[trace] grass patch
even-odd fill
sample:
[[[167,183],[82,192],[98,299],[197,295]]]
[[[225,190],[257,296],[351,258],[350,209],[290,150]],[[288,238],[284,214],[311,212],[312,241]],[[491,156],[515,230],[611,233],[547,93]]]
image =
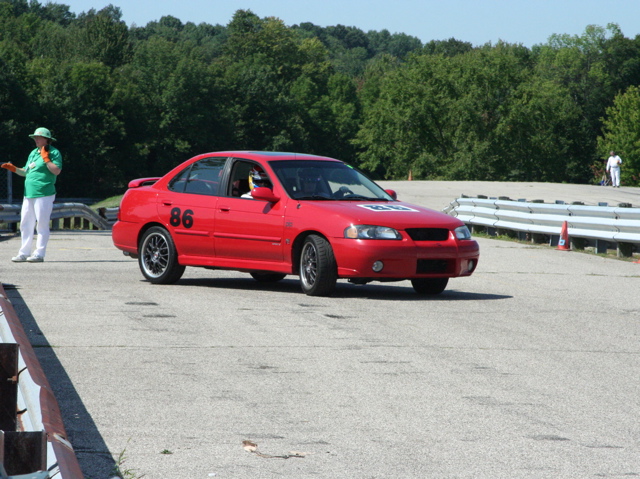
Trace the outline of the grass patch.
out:
[[[144,477],[144,475],[138,475],[135,470],[126,468],[124,466],[127,458],[125,452],[126,454],[126,447],[119,455],[117,459],[116,463],[112,472],[113,475],[111,479],[140,479]]]
[[[107,208],[119,207],[123,195],[117,195],[103,200],[91,205],[90,207],[95,210],[102,207]]]

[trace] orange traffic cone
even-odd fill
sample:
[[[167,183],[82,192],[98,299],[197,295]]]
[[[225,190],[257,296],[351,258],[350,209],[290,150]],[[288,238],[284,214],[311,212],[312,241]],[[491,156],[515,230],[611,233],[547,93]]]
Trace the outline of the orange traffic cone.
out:
[[[412,181],[413,179],[412,172],[411,168],[408,175],[408,181]]]
[[[570,244],[568,232],[568,226],[567,221],[564,221],[562,227],[557,249],[559,250],[563,250],[567,251],[570,250]]]

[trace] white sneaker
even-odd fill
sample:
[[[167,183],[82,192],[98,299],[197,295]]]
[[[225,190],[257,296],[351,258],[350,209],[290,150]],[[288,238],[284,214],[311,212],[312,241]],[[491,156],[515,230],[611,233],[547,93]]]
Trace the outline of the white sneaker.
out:
[[[18,255],[16,256],[11,258],[11,261],[14,262],[23,262],[27,261],[27,257],[24,255]]]
[[[42,262],[44,261],[44,258],[40,256],[34,255],[27,258],[26,261],[31,263]]]

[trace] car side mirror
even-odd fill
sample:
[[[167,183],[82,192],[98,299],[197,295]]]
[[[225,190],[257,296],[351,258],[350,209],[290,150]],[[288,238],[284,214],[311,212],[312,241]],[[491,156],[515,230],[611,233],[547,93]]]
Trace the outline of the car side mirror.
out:
[[[397,200],[397,194],[395,190],[387,189],[384,191],[389,195],[395,200]]]
[[[267,201],[271,203],[275,203],[279,201],[280,197],[274,194],[272,189],[265,187],[255,187],[251,192],[251,196],[255,199],[260,200]]]

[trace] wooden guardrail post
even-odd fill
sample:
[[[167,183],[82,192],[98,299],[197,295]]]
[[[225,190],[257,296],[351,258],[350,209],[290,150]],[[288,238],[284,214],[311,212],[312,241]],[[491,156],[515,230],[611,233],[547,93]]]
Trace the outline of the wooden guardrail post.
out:
[[[633,254],[633,247],[634,245],[630,243],[626,243],[618,242],[617,245],[617,257],[626,257],[624,258],[631,257]]]
[[[17,427],[17,405],[18,377],[19,345],[14,343],[0,343],[0,430],[7,431],[15,431]]]
[[[587,245],[588,245],[588,241],[586,238],[576,237],[570,237],[570,243],[571,249],[576,250],[585,250]]]
[[[34,431],[22,432],[12,431],[10,432],[0,431],[0,436],[3,436],[4,448],[4,467],[8,476],[13,476],[29,474],[47,469],[47,437],[45,431]]]
[[[608,250],[609,245],[608,241],[604,240],[597,239],[596,241],[596,245],[595,249],[597,254],[606,254]]]

